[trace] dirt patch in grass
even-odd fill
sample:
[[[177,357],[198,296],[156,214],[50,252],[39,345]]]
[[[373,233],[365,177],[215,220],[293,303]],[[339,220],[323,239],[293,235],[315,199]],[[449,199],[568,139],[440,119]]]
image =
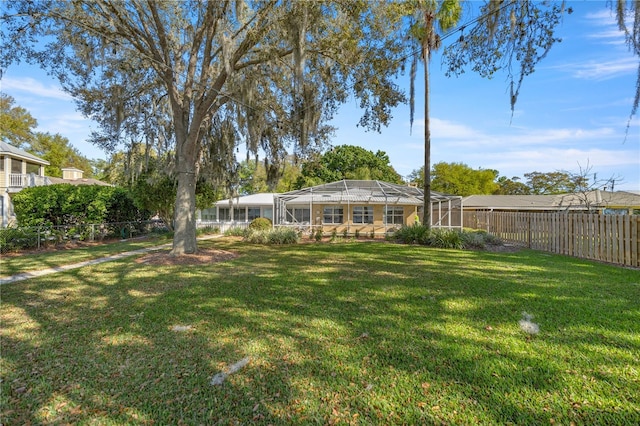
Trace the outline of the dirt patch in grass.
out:
[[[196,254],[186,254],[178,256],[171,255],[169,250],[165,250],[153,252],[136,259],[135,262],[145,264],[166,266],[183,265],[203,265],[226,261],[234,259],[240,256],[236,253],[212,248],[200,248]]]

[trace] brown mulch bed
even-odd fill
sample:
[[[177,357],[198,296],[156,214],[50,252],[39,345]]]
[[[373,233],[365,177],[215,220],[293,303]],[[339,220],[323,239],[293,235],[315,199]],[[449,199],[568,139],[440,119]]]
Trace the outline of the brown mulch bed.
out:
[[[135,263],[142,263],[152,265],[164,266],[185,265],[204,265],[231,260],[237,258],[238,254],[232,252],[210,248],[201,248],[194,254],[186,254],[178,256],[174,256],[170,254],[170,250],[163,250],[150,253],[136,259]]]

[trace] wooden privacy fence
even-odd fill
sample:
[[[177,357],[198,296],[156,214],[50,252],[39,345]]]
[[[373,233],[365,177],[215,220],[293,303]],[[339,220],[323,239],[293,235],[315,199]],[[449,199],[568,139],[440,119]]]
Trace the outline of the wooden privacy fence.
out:
[[[464,213],[464,227],[482,229],[508,242],[525,245],[529,248],[588,259],[635,267],[640,266],[640,215],[613,215],[570,213],[531,213],[478,211]]]

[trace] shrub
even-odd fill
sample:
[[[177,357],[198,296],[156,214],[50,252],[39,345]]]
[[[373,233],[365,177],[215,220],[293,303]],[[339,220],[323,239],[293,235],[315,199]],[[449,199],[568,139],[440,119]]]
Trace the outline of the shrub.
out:
[[[244,237],[244,241],[254,244],[269,244],[269,235],[272,231],[264,230],[250,230]]]
[[[276,229],[264,230],[249,230],[245,233],[244,238],[245,241],[253,244],[272,244],[276,245],[283,244],[290,244],[297,243],[299,239],[299,234],[294,229],[288,228],[274,228]]]
[[[0,230],[0,253],[5,253],[15,251],[22,249],[33,248],[37,246],[37,236],[35,230],[28,228],[5,228]]]
[[[292,244],[297,243],[299,239],[299,235],[294,229],[288,228],[277,228],[272,230],[269,234],[269,244]]]
[[[355,237],[357,240],[360,236],[360,231],[361,230],[357,229],[355,231]]]
[[[483,230],[466,230],[462,232],[463,241],[466,248],[484,249],[488,245],[500,245],[504,242],[500,238],[487,232]]]
[[[323,234],[322,229],[317,229],[314,237],[316,242],[320,242],[322,240]]]
[[[427,243],[429,246],[441,248],[460,249],[464,248],[463,239],[460,231],[449,229],[444,229],[439,228],[431,230]]]
[[[462,232],[461,237],[462,235],[463,243],[465,248],[478,249],[484,249],[486,245],[484,237],[481,233],[475,232]]]
[[[216,226],[207,226],[199,228],[195,231],[197,236],[203,235],[218,234],[220,233],[220,228]]]
[[[245,238],[249,235],[248,229],[241,227],[232,227],[228,229],[224,232],[225,237],[226,236],[230,236],[245,237]]]
[[[260,217],[255,219],[249,224],[249,229],[254,230],[269,230],[273,228],[271,219]]]
[[[411,225],[404,225],[393,233],[391,237],[395,241],[407,244],[427,244],[429,240],[429,236],[430,234],[429,229],[427,226],[416,223]]]
[[[144,220],[151,216],[149,212],[137,209],[129,195],[125,189],[108,186],[58,184],[26,188],[13,196],[14,211],[21,226],[55,225],[74,226],[84,224],[107,223]]]

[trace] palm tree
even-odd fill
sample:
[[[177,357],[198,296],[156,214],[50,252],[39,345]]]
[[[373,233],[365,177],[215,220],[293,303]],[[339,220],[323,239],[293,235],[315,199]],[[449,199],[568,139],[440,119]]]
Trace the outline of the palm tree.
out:
[[[431,52],[437,50],[441,44],[440,36],[436,30],[436,26],[443,32],[453,28],[460,19],[462,12],[462,0],[415,0],[414,15],[416,21],[412,24],[410,32],[413,38],[420,44],[422,64],[424,69],[424,155],[424,189],[423,222],[425,226],[430,227],[431,223],[431,194],[430,171],[431,165],[430,154],[431,148],[429,112],[429,64]],[[414,116],[415,84],[418,56],[414,54],[411,66],[410,107],[410,120],[412,126]]]

